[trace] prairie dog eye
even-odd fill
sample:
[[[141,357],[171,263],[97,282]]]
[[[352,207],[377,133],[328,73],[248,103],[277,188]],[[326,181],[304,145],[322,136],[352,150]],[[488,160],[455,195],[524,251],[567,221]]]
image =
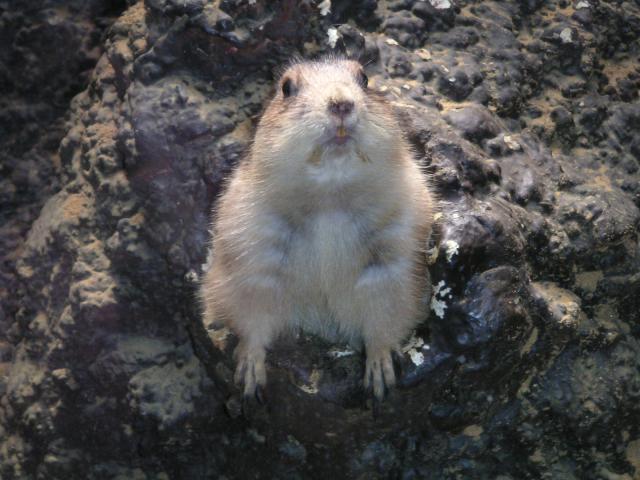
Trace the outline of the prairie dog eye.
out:
[[[284,98],[287,98],[292,96],[295,92],[295,87],[292,80],[290,78],[286,78],[288,79],[285,79],[282,85],[282,91]]]
[[[368,85],[368,78],[366,74],[362,71],[360,71],[358,75],[358,83],[363,89],[367,89]]]

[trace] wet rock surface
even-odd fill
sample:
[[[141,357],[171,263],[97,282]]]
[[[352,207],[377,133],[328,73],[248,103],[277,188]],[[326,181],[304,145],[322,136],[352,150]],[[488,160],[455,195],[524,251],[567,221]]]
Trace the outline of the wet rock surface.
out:
[[[0,477],[5,478],[296,478],[636,478],[640,473],[640,258],[637,245],[640,210],[639,6],[629,2],[586,1],[452,2],[448,0],[375,2],[149,1],[123,3],[91,2],[11,6],[0,1],[0,54],[1,122],[0,229]],[[232,383],[234,336],[200,321],[194,293],[208,257],[208,217],[226,177],[243,156],[277,68],[292,55],[312,56],[331,51],[333,46],[366,62],[371,85],[390,99],[442,204],[431,259],[431,314],[401,349],[399,387],[380,405],[371,404],[360,383],[364,367],[361,353],[302,334],[281,340],[268,355],[267,406],[242,401]]]

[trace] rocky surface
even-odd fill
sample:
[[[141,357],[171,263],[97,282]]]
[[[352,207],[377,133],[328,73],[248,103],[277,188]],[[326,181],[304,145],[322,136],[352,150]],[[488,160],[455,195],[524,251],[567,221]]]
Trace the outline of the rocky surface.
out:
[[[449,1],[255,1],[153,0],[110,2],[0,2],[1,207],[0,246],[0,477],[5,478],[311,478],[530,478],[631,479],[640,477],[640,260],[638,245],[640,214],[640,66],[640,6],[633,2],[594,0]],[[195,297],[197,281],[207,261],[208,216],[226,176],[243,155],[276,70],[292,55],[312,56],[336,50],[366,61],[371,87],[384,92],[395,105],[418,158],[441,200],[437,240],[433,246],[431,316],[405,345],[399,388],[381,405],[371,405],[360,385],[364,361],[360,353],[304,335],[282,340],[269,355],[268,405],[243,405],[231,383],[233,335],[201,324]]]

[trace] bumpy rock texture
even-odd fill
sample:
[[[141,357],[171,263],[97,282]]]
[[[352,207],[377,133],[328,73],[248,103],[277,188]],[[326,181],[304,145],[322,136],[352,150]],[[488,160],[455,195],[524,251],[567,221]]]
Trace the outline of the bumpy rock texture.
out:
[[[0,158],[0,300],[0,477],[15,478],[327,478],[640,478],[640,172],[640,66],[640,8],[636,2],[595,0],[423,1],[234,1],[176,0],[51,2],[0,2]],[[269,406],[242,409],[231,382],[233,335],[201,325],[194,293],[207,260],[208,216],[225,178],[242,157],[277,68],[292,55],[314,56],[334,49],[366,61],[372,88],[384,91],[395,105],[426,174],[430,175],[442,204],[431,272],[434,285],[431,317],[405,345],[400,386],[373,414],[360,385],[364,358],[357,352],[307,336],[284,340],[269,354]]]

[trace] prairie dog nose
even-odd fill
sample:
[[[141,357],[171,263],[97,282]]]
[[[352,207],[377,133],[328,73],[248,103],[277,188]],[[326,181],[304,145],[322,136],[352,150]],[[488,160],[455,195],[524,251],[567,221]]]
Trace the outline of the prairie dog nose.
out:
[[[341,118],[342,119],[348,115],[353,111],[354,106],[354,102],[349,100],[330,100],[328,108],[330,113]]]

